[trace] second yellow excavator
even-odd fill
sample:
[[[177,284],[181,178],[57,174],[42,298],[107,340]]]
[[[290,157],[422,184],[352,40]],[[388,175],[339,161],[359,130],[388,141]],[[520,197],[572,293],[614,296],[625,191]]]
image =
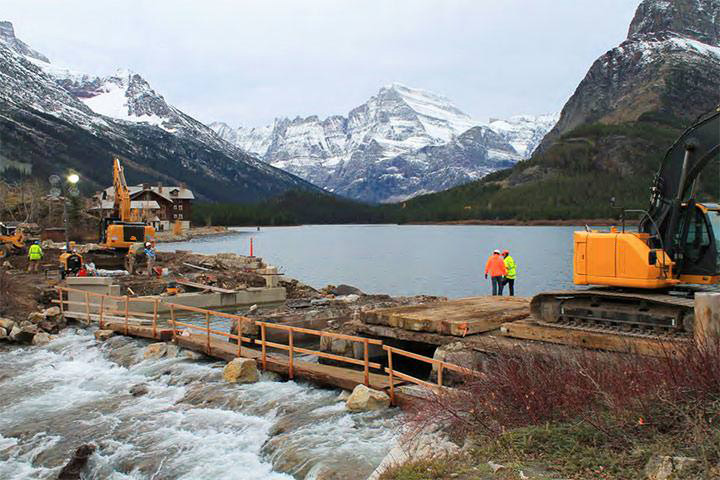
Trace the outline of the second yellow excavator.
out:
[[[630,231],[623,226],[602,232],[588,229],[574,233],[573,281],[577,285],[596,286],[582,290],[542,293],[535,296],[530,304],[533,314],[539,321],[565,325],[575,328],[607,328],[639,334],[658,334],[682,337],[691,333],[694,320],[694,285],[714,285],[720,283],[720,205],[713,203],[700,203],[696,201],[699,177],[704,168],[720,156],[720,110],[705,116],[684,132],[668,151],[652,185],[650,207],[646,210],[623,210],[623,220],[626,213],[640,213],[641,218],[637,231]]]
[[[156,233],[154,228],[141,220],[139,210],[132,208],[130,194],[122,167],[118,158],[114,158],[113,163],[114,207],[113,216],[102,219],[100,225],[100,243],[103,248],[127,251],[134,242],[154,242]]]

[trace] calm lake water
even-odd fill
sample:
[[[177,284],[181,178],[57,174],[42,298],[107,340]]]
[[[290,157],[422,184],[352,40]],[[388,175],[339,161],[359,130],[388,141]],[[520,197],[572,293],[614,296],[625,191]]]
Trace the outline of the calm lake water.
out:
[[[181,249],[204,253],[232,252],[247,255],[253,238],[255,254],[287,275],[315,287],[344,283],[355,286],[368,293],[385,293],[393,295],[438,295],[454,298],[490,294],[490,283],[483,275],[486,259],[495,248],[508,249],[518,264],[516,295],[532,295],[542,290],[572,288],[572,232],[583,227],[475,226],[317,225],[295,227],[253,228],[235,228],[232,235],[200,238],[185,242],[159,244],[159,250],[171,251]]]

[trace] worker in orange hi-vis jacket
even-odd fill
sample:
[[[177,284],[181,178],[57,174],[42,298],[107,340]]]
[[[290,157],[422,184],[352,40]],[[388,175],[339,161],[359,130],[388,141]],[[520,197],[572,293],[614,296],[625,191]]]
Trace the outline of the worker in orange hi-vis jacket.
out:
[[[496,249],[486,262],[485,271],[485,279],[487,279],[490,274],[492,286],[492,295],[495,296],[499,294],[502,283],[507,271],[504,261],[500,254],[500,250]]]

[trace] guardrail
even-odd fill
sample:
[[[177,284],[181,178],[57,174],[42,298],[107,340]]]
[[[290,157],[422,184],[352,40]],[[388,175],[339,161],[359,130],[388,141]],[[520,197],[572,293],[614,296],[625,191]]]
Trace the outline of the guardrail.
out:
[[[241,358],[243,345],[260,347],[260,359],[263,371],[267,369],[268,347],[287,352],[288,377],[294,379],[295,354],[306,354],[363,367],[363,383],[369,387],[370,369],[380,370],[388,375],[390,401],[395,404],[395,388],[397,379],[435,390],[445,388],[443,381],[443,370],[449,370],[469,376],[478,376],[482,373],[458,365],[418,354],[384,344],[382,340],[255,320],[245,316],[195,307],[171,303],[164,299],[133,298],[128,296],[115,296],[66,287],[57,286],[59,299],[52,302],[59,304],[62,315],[70,314],[74,317],[83,317],[89,322],[97,320],[101,329],[105,326],[108,320],[119,320],[124,327],[124,333],[128,336],[130,325],[144,326],[151,321],[153,338],[157,338],[159,317],[158,313],[161,302],[169,308],[170,313],[169,324],[172,330],[173,342],[182,334],[179,327],[201,333],[205,338],[205,353],[212,355],[212,336],[224,337],[237,342],[236,356]],[[295,346],[295,333],[343,340],[362,344],[364,358],[360,359]],[[398,355],[429,364],[437,369],[437,382],[433,383],[415,377],[397,370],[393,366],[393,355]],[[387,367],[383,368],[380,363],[369,361],[369,345],[381,346],[387,353]],[[211,327],[211,317],[237,322],[237,334],[215,329]],[[287,344],[267,341],[267,330],[277,330],[287,332],[288,339]],[[178,320],[179,311],[204,316],[204,326]],[[260,339],[243,336],[241,325],[250,323],[260,329]],[[130,304],[143,302],[153,304],[153,314],[131,310]],[[65,300],[63,292],[80,294],[85,301]],[[83,311],[65,309],[65,306],[77,305],[85,307]],[[90,303],[91,297],[100,299],[99,303]],[[107,309],[108,301],[114,302],[115,307]],[[278,361],[280,357],[274,356],[273,360]],[[97,314],[91,311],[97,307]]]

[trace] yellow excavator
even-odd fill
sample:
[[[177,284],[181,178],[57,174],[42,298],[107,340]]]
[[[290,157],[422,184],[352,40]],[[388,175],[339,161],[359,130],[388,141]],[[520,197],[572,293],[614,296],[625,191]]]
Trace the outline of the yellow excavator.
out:
[[[0,223],[0,259],[5,258],[11,255],[22,253],[25,246],[26,238],[23,231],[14,226],[8,226],[1,222]]]
[[[131,208],[131,202],[130,195],[123,169],[118,158],[114,158],[113,163],[114,203],[113,217],[102,219],[100,225],[100,245],[105,248],[126,252],[132,244],[138,242],[155,241],[155,229],[141,220],[139,210]]]
[[[650,207],[646,210],[623,210],[621,229],[614,227],[607,231],[597,231],[586,227],[585,231],[574,232],[573,282],[577,285],[592,287],[580,290],[540,293],[531,300],[531,312],[539,322],[579,329],[610,330],[645,335],[686,336],[691,334],[694,321],[694,294],[699,285],[715,285],[720,283],[720,205],[713,203],[698,203],[698,180],[703,169],[720,156],[720,110],[703,117],[683,133],[667,152],[651,187]],[[624,218],[627,213],[642,215],[636,232],[626,229]]]

